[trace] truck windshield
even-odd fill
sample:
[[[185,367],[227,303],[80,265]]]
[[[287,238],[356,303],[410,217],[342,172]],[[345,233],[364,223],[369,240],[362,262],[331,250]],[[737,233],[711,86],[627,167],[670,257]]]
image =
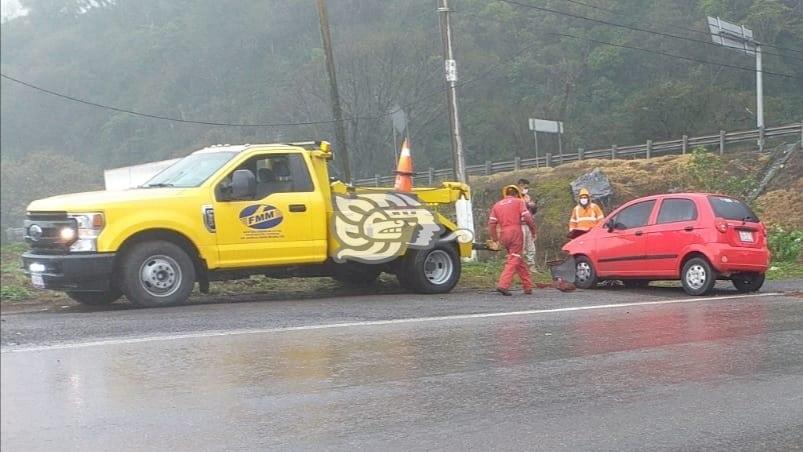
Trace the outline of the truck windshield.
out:
[[[758,222],[759,220],[755,213],[745,204],[740,201],[731,198],[718,196],[709,196],[709,201],[716,217],[717,217],[729,220],[736,220],[748,222]]]
[[[237,154],[233,152],[215,152],[211,153],[192,154],[184,158],[162,171],[141,186],[145,188],[162,187],[196,187],[200,185]]]

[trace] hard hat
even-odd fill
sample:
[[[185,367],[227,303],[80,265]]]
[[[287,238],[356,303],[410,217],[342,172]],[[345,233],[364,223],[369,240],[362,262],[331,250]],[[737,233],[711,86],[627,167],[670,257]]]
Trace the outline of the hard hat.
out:
[[[511,189],[516,191],[516,197],[520,198],[521,196],[521,192],[518,186],[516,185],[507,185],[509,186],[505,186],[502,190],[502,195],[503,197],[507,196],[507,191]]]
[[[578,197],[582,197],[585,196],[590,198],[590,192],[585,188],[581,188],[579,192],[579,193]]]

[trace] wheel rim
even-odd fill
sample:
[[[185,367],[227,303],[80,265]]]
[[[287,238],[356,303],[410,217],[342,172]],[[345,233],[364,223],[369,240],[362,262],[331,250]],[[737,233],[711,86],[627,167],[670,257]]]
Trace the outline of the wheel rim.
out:
[[[144,261],[140,268],[140,283],[143,289],[149,294],[155,297],[166,297],[171,295],[177,291],[181,285],[182,279],[182,274],[181,269],[177,262],[171,257],[163,255],[157,255],[150,257]]]
[[[589,263],[585,262],[579,262],[576,267],[576,278],[578,282],[586,282],[590,280],[592,271]]]
[[[453,274],[454,270],[454,265],[449,254],[442,250],[434,250],[427,255],[424,264],[424,271],[425,275],[430,282],[435,285],[441,285],[449,281]]]
[[[704,267],[699,264],[695,264],[690,267],[687,271],[685,276],[686,282],[689,287],[694,290],[698,290],[704,286],[707,280],[707,273]]]

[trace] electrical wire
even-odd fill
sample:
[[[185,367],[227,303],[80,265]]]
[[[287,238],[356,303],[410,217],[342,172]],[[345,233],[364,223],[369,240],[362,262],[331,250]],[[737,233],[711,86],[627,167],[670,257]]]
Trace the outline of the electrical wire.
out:
[[[668,53],[667,52],[622,44],[617,44],[605,41],[580,37],[564,33],[546,32],[541,31],[540,34],[566,37],[578,40],[582,40],[615,47],[636,50],[668,57],[710,65],[736,69],[749,72],[755,72],[755,68],[728,64]],[[803,77],[793,75],[784,73],[778,73],[770,71],[762,70],[762,74],[772,75],[785,78],[803,80]],[[511,24],[506,21],[484,17],[468,13],[467,15],[482,20],[491,21],[507,25]]]
[[[719,47],[722,47],[712,42],[691,38],[639,27],[612,22],[600,19],[597,19],[568,12],[556,10],[514,0],[497,0],[502,2],[517,6],[568,17],[597,23],[610,26],[646,33],[652,34],[675,39],[679,39]],[[792,52],[803,53],[803,50],[785,49]]]
[[[617,17],[627,18],[614,10],[586,3],[576,0],[563,0],[565,1],[574,4],[598,10]],[[680,30],[686,31],[703,35],[710,36],[710,32],[690,28],[664,22],[656,22],[659,24],[668,27],[676,28]],[[803,51],[789,48],[781,47],[770,44],[762,43],[761,46],[775,48],[780,50],[784,50],[803,53]],[[803,57],[798,57],[790,55],[785,55],[777,53],[769,52],[765,50],[761,53],[768,55],[773,55],[781,57],[789,57],[803,61]],[[711,42],[705,41],[706,44],[712,44]],[[718,44],[713,44],[718,46]]]

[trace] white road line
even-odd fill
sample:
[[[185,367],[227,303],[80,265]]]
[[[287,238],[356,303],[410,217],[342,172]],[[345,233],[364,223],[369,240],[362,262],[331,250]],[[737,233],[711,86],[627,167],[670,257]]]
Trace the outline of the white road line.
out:
[[[8,347],[1,349],[1,353],[11,353],[67,349],[164,341],[244,335],[345,328],[448,321],[499,317],[524,316],[566,312],[624,308],[629,307],[689,303],[703,301],[707,302],[716,301],[766,297],[784,295],[781,293],[764,293],[727,296],[694,298],[612,304],[579,306],[549,309],[480,313],[426,317],[350,322],[259,329],[213,330],[194,333],[164,335],[133,338],[110,339],[93,341],[65,343],[39,346]]]

